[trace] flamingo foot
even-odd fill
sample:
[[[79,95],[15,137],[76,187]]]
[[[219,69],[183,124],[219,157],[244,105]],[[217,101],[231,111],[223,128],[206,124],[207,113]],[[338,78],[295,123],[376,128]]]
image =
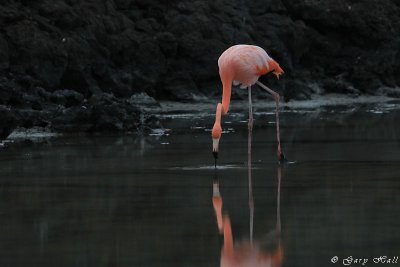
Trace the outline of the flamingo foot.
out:
[[[278,158],[279,164],[283,164],[287,162],[288,161],[284,154],[283,153],[278,151]]]

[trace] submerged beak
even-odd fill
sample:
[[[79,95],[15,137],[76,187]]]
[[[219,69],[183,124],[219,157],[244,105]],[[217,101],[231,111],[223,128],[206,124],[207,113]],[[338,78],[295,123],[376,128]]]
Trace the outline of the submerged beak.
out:
[[[218,157],[219,140],[219,139],[220,138],[214,138],[212,139],[213,143],[213,154],[215,159],[219,158]]]
[[[218,156],[218,152],[219,142],[219,138],[215,138],[215,140],[213,137],[213,153],[212,151],[215,161],[215,169],[216,167]]]
[[[213,151],[213,155],[215,160],[219,159],[218,158],[218,152],[217,151]]]
[[[213,155],[215,160],[215,169],[217,166],[218,152],[219,151],[213,151]]]

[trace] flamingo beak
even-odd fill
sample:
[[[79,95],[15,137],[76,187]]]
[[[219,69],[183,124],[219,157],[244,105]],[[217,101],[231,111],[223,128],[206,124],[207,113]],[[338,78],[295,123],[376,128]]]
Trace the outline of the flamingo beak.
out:
[[[214,138],[212,139],[213,143],[213,152],[214,158],[218,158],[218,154],[219,142],[219,138]]]
[[[217,151],[213,151],[214,161],[215,159],[214,164],[215,170],[217,167],[218,152]]]
[[[215,159],[218,159],[218,152],[217,151],[213,151],[213,155]]]
[[[218,156],[219,139],[220,138],[216,138],[214,139],[213,137],[213,153],[212,151],[215,161],[215,168],[216,168]]]

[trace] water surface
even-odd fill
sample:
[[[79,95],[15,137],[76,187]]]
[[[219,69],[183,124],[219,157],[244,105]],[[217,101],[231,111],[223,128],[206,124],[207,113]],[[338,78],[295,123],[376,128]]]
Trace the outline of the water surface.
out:
[[[25,143],[13,145],[0,151],[0,266],[220,266],[222,248],[224,239],[218,228],[217,218],[213,203],[213,184],[218,176],[223,213],[231,223],[233,240],[236,248],[246,250],[251,239],[266,255],[276,255],[277,245],[265,245],[272,239],[279,239],[282,266],[331,266],[332,256],[372,258],[383,255],[400,257],[400,113],[396,103],[353,107],[326,107],[322,109],[284,109],[281,116],[283,145],[286,156],[294,163],[280,166],[276,163],[275,125],[272,110],[256,109],[252,153],[252,191],[253,213],[249,204],[249,173],[247,167],[247,114],[233,111],[224,121],[224,134],[221,140],[218,170],[214,171],[211,151],[210,128],[212,124],[212,114],[164,114],[162,118],[166,131],[120,137],[64,137],[37,144]],[[279,215],[281,232],[276,230]],[[280,189],[278,185],[278,173],[281,172]]]

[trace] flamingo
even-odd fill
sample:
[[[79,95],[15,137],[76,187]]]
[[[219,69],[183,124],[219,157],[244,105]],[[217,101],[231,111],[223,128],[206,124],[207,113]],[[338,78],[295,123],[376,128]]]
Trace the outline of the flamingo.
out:
[[[222,133],[221,120],[221,116],[228,113],[230,102],[232,85],[240,85],[241,88],[248,88],[249,114],[248,128],[250,133],[252,132],[253,124],[252,99],[251,94],[251,88],[255,83],[262,89],[269,93],[274,99],[276,103],[276,123],[277,151],[278,161],[281,162],[285,161],[285,157],[282,151],[280,142],[279,119],[279,104],[280,98],[279,94],[258,81],[260,76],[271,72],[279,79],[284,72],[277,62],[269,56],[265,50],[258,46],[241,44],[232,46],[222,53],[218,60],[220,78],[223,86],[222,99],[222,103],[217,103],[215,122],[212,130],[213,152],[215,160],[215,167],[218,156],[220,138]],[[249,155],[252,152],[248,151]]]

